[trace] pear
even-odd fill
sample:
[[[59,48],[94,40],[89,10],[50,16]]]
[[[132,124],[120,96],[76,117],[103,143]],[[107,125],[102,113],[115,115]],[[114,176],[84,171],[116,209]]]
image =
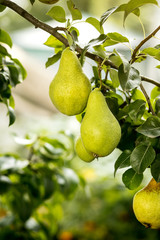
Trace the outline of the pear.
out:
[[[121,129],[119,123],[110,110],[105,100],[105,98],[101,92],[98,88],[95,88],[91,93],[88,100],[86,111],[86,113],[82,121],[81,126],[81,133],[82,141],[87,151],[92,152],[95,156],[99,157],[103,157],[108,155],[115,149],[119,142],[121,137]]]
[[[85,74],[83,73],[81,65],[75,53],[68,48],[66,48],[63,52],[61,58],[59,68],[57,73],[51,83],[49,89],[49,95],[51,99],[52,102],[58,110],[62,113],[70,116],[80,114],[85,108],[86,107],[88,98],[91,91],[91,84],[89,80]]]
[[[160,229],[160,183],[158,183],[152,178],[148,185],[136,193],[133,199],[133,210],[138,221],[148,228],[155,229]]]
[[[84,146],[82,141],[81,137],[79,137],[76,142],[75,147],[76,152],[80,159],[81,159],[86,162],[90,162],[94,160],[95,158],[95,157],[92,153],[87,151]]]

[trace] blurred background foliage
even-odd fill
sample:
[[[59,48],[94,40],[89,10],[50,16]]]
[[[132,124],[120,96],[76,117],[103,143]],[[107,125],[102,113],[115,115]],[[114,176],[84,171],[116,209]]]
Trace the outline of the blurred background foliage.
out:
[[[119,153],[118,151],[113,153],[108,158],[103,158],[90,164],[82,162],[75,154],[74,147],[74,142],[79,130],[79,124],[73,116],[69,120],[60,114],[50,112],[49,116],[42,113],[40,114],[35,111],[33,115],[27,112],[25,106],[22,112],[18,112],[16,121],[14,125],[8,129],[8,118],[1,114],[0,123],[0,223],[0,239],[33,240],[122,240],[156,240],[160,238],[160,234],[159,230],[154,230],[145,229],[136,219],[133,213],[132,206],[132,201],[135,191],[128,191],[121,182],[121,175],[117,174],[115,179],[113,175],[114,163]],[[113,0],[101,0],[97,1],[93,0],[74,0],[76,6],[81,9],[83,13],[99,18],[105,11],[113,6]],[[0,18],[1,27],[11,34],[19,30],[32,26],[11,10],[7,10],[1,13]],[[45,13],[48,11],[49,7],[36,1],[32,7],[28,0],[24,1],[17,0],[16,2],[26,9],[37,18],[43,21],[51,20]],[[128,19],[126,26],[133,34],[140,31],[143,34],[141,26],[136,18],[131,14]],[[154,6],[149,6],[142,9],[142,17],[146,32],[150,31],[151,24],[149,14]],[[107,24],[111,23],[122,25],[122,14],[118,12]],[[114,6],[119,5],[127,1],[114,0]],[[150,175],[146,175],[141,187],[149,181]],[[57,3],[65,7],[67,1],[63,0]],[[41,68],[38,64],[35,70],[41,74]],[[5,110],[0,105],[1,113]],[[31,63],[30,68],[34,67]]]

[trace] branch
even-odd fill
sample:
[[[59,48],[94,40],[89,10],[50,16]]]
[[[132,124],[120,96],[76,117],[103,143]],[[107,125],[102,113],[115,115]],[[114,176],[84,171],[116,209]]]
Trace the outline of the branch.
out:
[[[160,24],[155,30],[144,39],[140,42],[134,50],[130,61],[131,64],[135,62],[136,60],[136,55],[139,49],[150,39],[160,30]]]
[[[69,46],[68,41],[65,37],[58,32],[59,31],[65,31],[68,29],[61,27],[56,27],[54,28],[47,24],[39,20],[30,14],[25,10],[15,3],[9,0],[0,0],[1,1],[3,1],[0,4],[8,7],[21,16],[27,20],[35,26],[35,28],[39,28],[49,33],[59,40],[60,41],[66,46]],[[99,63],[103,63],[102,62],[107,66],[110,66],[115,69],[118,69],[118,67],[110,61],[109,60],[105,60],[99,56],[96,55],[87,51],[85,54],[87,57]],[[136,60],[134,60],[136,54],[140,47],[160,29],[160,25],[157,29],[146,38],[137,46],[132,55],[132,62]],[[143,82],[144,81],[149,82],[159,87],[160,87],[160,84],[151,79],[142,76],[141,78]],[[83,50],[77,44],[75,50],[79,53],[81,54]]]
[[[156,115],[151,104],[150,99],[145,89],[142,84],[141,82],[140,87],[145,97],[149,107],[149,111],[153,114],[151,115]]]

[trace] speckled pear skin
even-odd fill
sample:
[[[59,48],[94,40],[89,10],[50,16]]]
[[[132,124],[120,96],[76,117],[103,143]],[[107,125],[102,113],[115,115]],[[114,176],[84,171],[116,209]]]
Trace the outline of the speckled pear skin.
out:
[[[66,48],[63,52],[61,58],[59,68],[57,73],[51,83],[49,89],[49,95],[52,102],[58,110],[62,113],[70,116],[79,114],[80,113],[84,110],[87,104],[88,98],[91,91],[91,84],[89,80],[85,74],[83,73],[81,65],[75,53],[68,48]]]
[[[121,136],[121,129],[119,123],[110,110],[105,100],[105,98],[99,89],[95,88],[91,93],[89,97],[85,115],[82,121],[81,128],[81,135],[83,143],[86,149],[91,152],[98,157],[103,157],[109,155],[117,146],[120,140]]]
[[[136,193],[133,199],[133,210],[138,221],[142,223],[146,228],[156,229],[160,229],[160,183],[158,183],[152,178],[148,185]]]
[[[84,146],[82,140],[80,136],[76,141],[75,148],[76,152],[80,159],[86,162],[90,162],[94,160],[95,158],[95,157],[92,153],[87,151]]]

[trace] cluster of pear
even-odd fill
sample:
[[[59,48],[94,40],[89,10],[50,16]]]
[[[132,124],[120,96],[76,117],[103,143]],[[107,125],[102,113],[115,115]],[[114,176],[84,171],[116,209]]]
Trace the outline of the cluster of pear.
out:
[[[83,119],[82,119],[80,131],[80,136],[77,140],[75,145],[75,149],[79,157],[86,162],[90,162],[96,158],[106,156],[110,154],[117,146],[120,140],[121,136],[121,129],[119,124],[117,120],[110,110],[107,104],[104,96],[98,87],[91,91],[91,84],[87,76],[83,73],[81,65],[75,53],[68,48],[66,48],[62,54],[58,71],[50,85],[49,91],[49,95],[52,102],[58,110],[64,114],[71,116],[76,115],[82,113],[85,109],[85,114]]]
[[[142,223],[146,228],[156,229],[160,229],[160,182],[156,182],[154,178],[152,178],[148,185],[136,193],[133,199],[133,210],[138,221]]]

